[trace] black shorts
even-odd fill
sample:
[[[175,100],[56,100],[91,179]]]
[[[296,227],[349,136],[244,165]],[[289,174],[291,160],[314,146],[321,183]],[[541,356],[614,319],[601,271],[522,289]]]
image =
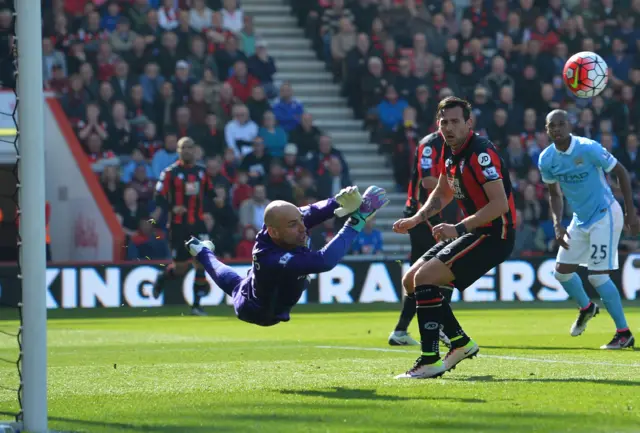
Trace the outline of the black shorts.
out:
[[[193,258],[185,247],[185,243],[192,235],[202,240],[209,240],[209,236],[204,223],[193,225],[172,225],[170,229],[170,245],[173,262],[185,262],[190,260]]]
[[[431,228],[426,223],[421,223],[409,230],[409,234],[411,247],[410,260],[411,264],[415,263],[418,260],[437,243],[432,234]]]
[[[451,270],[455,278],[454,285],[458,290],[462,291],[474,283],[489,271],[509,258],[514,247],[515,235],[511,234],[504,240],[500,236],[489,234],[468,233],[456,239],[439,242],[421,258],[426,261],[436,258],[446,264]]]

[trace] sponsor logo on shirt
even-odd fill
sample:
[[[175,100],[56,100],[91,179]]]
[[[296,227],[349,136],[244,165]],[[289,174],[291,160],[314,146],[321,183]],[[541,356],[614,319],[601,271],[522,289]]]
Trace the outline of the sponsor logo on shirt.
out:
[[[287,264],[293,256],[293,255],[289,253],[285,253],[281,258],[280,257],[279,264],[283,265],[283,266]]]

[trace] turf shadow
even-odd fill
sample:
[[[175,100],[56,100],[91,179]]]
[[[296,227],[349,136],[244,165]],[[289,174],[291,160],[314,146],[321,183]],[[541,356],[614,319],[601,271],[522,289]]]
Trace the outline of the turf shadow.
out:
[[[506,383],[585,383],[620,386],[640,386],[640,381],[628,380],[595,379],[577,378],[566,378],[562,379],[552,378],[496,378],[492,375],[485,375],[481,376],[472,376],[464,378],[453,378],[449,380],[483,382]]]
[[[340,387],[336,387],[329,390],[281,390],[279,393],[287,395],[298,395],[316,397],[322,397],[332,399],[357,400],[403,401],[414,400],[427,400],[450,401],[465,403],[486,403],[486,400],[471,398],[439,397],[417,397],[405,396],[383,395],[377,394],[376,389],[357,389]]]

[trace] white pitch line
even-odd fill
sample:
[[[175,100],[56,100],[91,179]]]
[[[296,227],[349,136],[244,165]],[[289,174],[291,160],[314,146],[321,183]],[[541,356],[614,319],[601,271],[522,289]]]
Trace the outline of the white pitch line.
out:
[[[478,354],[479,357],[494,359],[545,363],[560,364],[583,365],[613,366],[618,367],[640,367],[640,363],[633,363],[629,364],[605,362],[583,361],[559,360],[544,358],[536,358],[513,356],[492,355]],[[412,354],[410,351],[399,349],[374,348],[339,346],[315,346],[316,348],[321,349],[349,350],[360,351],[390,352]]]

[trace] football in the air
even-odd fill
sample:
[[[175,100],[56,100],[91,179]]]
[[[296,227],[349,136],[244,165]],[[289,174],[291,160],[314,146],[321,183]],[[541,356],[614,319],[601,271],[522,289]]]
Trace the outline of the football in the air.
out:
[[[608,67],[605,61],[596,53],[585,51],[573,55],[565,64],[563,72],[563,78],[570,91],[580,98],[591,98],[596,96],[605,89],[608,81]]]

